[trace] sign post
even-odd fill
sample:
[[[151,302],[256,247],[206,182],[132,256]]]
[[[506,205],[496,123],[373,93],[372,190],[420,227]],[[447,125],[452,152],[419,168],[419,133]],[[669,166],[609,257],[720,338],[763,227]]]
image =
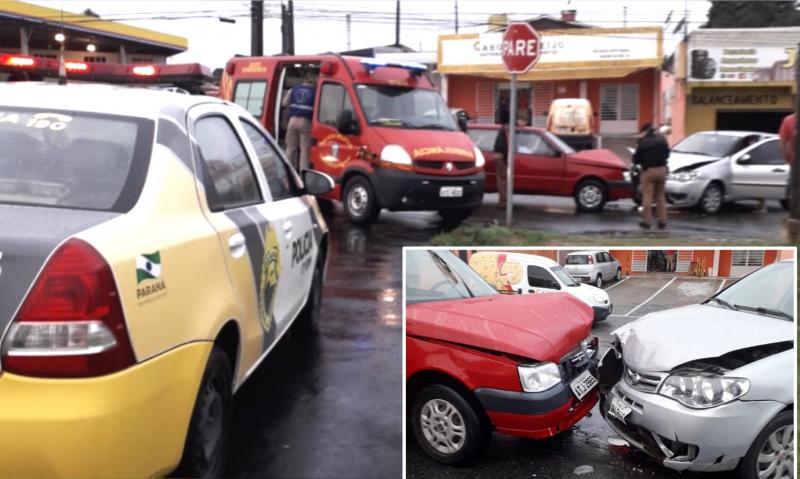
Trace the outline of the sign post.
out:
[[[516,136],[517,99],[517,75],[527,73],[540,58],[540,36],[527,22],[513,22],[508,24],[502,43],[502,60],[511,78],[508,127],[507,182],[506,226],[511,228],[513,221],[513,207],[514,163]]]

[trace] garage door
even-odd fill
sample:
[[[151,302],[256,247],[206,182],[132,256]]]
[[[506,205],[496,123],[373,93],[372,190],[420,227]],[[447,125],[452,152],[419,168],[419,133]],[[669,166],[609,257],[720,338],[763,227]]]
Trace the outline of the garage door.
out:
[[[688,272],[690,266],[693,259],[693,251],[682,250],[678,250],[677,255],[676,272]]]
[[[639,97],[639,86],[635,84],[606,84],[600,86],[600,134],[627,134],[636,133],[638,129]]]
[[[732,252],[731,265],[731,277],[742,277],[762,267],[764,263],[764,250],[735,250]]]
[[[646,250],[633,250],[631,258],[631,271],[634,272],[647,273],[648,253]]]

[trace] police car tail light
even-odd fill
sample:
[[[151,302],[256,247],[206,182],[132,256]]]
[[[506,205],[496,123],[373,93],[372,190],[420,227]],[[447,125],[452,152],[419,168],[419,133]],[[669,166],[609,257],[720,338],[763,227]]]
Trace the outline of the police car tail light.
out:
[[[3,342],[2,353],[2,370],[16,374],[41,377],[89,377],[112,373],[133,365],[135,359],[125,324],[118,291],[110,267],[95,249],[81,240],[73,239],[65,243],[53,254],[30,291],[12,324]]]

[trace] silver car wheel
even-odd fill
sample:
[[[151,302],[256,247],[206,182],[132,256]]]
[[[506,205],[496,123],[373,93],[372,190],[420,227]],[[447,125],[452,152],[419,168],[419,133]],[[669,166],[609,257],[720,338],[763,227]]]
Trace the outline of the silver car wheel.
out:
[[[792,425],[785,425],[772,433],[766,440],[760,451],[757,460],[757,470],[759,479],[781,479],[794,477],[794,429]]]
[[[441,399],[432,399],[425,403],[421,410],[420,417],[421,428],[425,438],[435,450],[443,454],[453,454],[457,452],[463,447],[466,436],[466,430],[463,418],[457,408],[448,401]]]
[[[588,209],[592,209],[598,206],[602,202],[603,193],[597,185],[589,184],[582,187],[579,193],[579,198],[581,203],[584,207]]]
[[[708,187],[703,196],[701,201],[702,201],[703,210],[710,213],[718,211],[721,207],[722,203],[722,192],[718,186],[712,184]]]
[[[350,189],[347,200],[350,211],[357,216],[362,216],[366,211],[369,199],[369,195],[366,189],[363,185],[356,185]]]
[[[603,284],[603,280],[601,275],[598,274],[595,281],[595,285],[597,288],[601,288]]]

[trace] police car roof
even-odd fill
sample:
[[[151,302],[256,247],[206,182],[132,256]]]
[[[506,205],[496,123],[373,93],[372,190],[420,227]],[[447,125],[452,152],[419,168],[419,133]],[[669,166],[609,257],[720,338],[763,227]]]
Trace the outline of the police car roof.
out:
[[[195,105],[202,103],[227,103],[220,99],[201,95],[191,95],[138,86],[126,86],[91,83],[77,83],[62,85],[46,82],[9,82],[0,84],[0,106],[22,107],[102,113],[155,119],[163,107],[170,106],[186,110]]]

